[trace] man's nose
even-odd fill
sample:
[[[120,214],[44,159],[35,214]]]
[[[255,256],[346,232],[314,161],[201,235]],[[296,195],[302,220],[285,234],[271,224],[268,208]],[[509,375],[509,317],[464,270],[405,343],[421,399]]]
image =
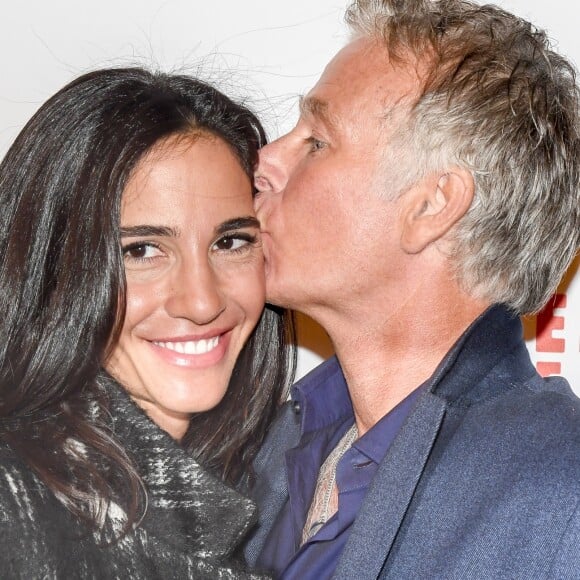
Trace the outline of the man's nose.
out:
[[[255,174],[255,185],[261,196],[270,193],[278,193],[284,190],[288,181],[290,165],[288,146],[284,137],[279,139],[263,147],[259,153],[259,162],[257,170]]]
[[[226,306],[218,275],[214,271],[208,259],[203,260],[187,261],[187,263],[180,264],[172,279],[168,298],[166,302],[166,309],[169,315],[175,318],[183,318],[191,321],[198,325],[204,325],[212,322],[217,319],[224,310]]]

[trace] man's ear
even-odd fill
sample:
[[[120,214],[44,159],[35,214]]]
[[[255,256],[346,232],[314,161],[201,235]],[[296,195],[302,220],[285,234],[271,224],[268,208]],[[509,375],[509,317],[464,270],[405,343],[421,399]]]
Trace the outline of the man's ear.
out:
[[[402,210],[403,225],[401,238],[402,248],[410,254],[419,253],[430,244],[443,237],[465,214],[472,203],[474,192],[474,181],[471,172],[461,167],[454,167],[449,171],[443,174],[431,174],[427,176],[403,195],[407,198]]]

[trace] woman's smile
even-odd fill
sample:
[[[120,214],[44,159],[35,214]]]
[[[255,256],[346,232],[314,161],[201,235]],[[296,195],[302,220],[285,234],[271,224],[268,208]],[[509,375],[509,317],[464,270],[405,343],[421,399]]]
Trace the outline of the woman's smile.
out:
[[[210,338],[205,338],[197,340],[186,339],[167,341],[151,341],[150,343],[156,355],[160,357],[163,362],[173,365],[195,369],[208,367],[220,363],[226,355],[230,341],[231,331],[218,334]]]

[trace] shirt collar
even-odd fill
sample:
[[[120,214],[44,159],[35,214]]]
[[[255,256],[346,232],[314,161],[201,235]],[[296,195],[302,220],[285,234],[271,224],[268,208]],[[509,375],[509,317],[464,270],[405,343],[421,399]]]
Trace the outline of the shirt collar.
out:
[[[345,379],[336,356],[335,355],[317,367],[293,386],[291,392],[291,397],[295,410],[302,415],[301,431],[303,434],[325,428],[337,422],[353,415],[352,405]]]
[[[375,463],[380,464],[384,457],[390,445],[395,438],[413,407],[419,395],[425,389],[425,383],[412,392],[394,408],[383,417],[359,439],[353,443],[353,447]]]

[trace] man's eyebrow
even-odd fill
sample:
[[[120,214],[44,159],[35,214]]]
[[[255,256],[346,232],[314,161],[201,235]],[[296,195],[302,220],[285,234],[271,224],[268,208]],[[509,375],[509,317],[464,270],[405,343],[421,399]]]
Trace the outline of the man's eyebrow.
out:
[[[180,233],[178,229],[166,226],[142,225],[135,225],[137,226],[121,227],[120,230],[121,237],[146,237],[150,236],[173,237],[179,237]]]
[[[223,222],[216,227],[215,231],[217,235],[226,233],[233,230],[248,228],[259,228],[260,224],[257,218],[253,216],[244,216],[242,217],[237,217]]]
[[[329,110],[328,103],[316,97],[300,97],[299,102],[299,106],[300,114],[310,116],[319,119],[331,129],[336,128],[337,124],[336,118]]]

